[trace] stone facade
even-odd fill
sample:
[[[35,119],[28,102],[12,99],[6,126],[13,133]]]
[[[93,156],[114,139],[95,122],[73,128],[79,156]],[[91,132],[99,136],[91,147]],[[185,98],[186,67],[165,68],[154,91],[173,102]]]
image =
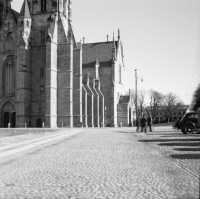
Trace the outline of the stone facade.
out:
[[[118,126],[117,113],[117,105],[119,101],[119,97],[124,94],[123,81],[123,76],[125,69],[123,61],[123,48],[119,32],[117,41],[106,42],[89,44],[84,44],[76,42],[72,27],[72,4],[71,0],[24,0],[20,14],[11,9],[11,0],[0,0],[0,72],[1,76],[0,87],[0,127],[52,127],[94,127],[104,126],[104,122],[108,126]]]
[[[118,32],[118,39],[119,40],[115,41],[113,36],[113,41],[102,42],[100,43],[95,43],[83,44],[83,74],[85,75],[89,74],[91,76],[95,77],[95,79],[100,80],[101,88],[102,93],[104,97],[104,106],[105,122],[106,126],[111,126],[116,127],[120,125],[117,119],[117,106],[119,102],[120,96],[125,94],[124,85],[124,78],[125,68],[123,60],[123,48],[122,43],[120,37],[120,32]]]

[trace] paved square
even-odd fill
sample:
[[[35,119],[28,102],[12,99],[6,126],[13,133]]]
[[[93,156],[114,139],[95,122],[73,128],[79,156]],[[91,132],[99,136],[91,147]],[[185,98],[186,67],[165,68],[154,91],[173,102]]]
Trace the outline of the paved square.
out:
[[[198,169],[189,171],[195,164],[198,168],[198,159],[192,160],[183,159],[181,162],[172,158],[170,150],[173,151],[172,147],[162,148],[162,145],[155,144],[155,139],[161,139],[160,135],[165,136],[166,134],[170,136],[177,135],[181,136],[181,133],[173,133],[157,129],[152,135],[139,134],[134,132],[135,128],[106,128],[104,129],[87,129],[83,132],[70,138],[39,146],[34,149],[5,158],[0,158],[0,199],[36,198],[40,199],[44,198],[49,199],[54,198],[73,199],[122,199],[136,199],[157,199],[162,198],[171,199],[175,198],[184,199],[193,199],[198,198],[199,188]],[[154,140],[151,144],[146,140]],[[198,140],[191,142],[199,144]],[[191,139],[189,136],[183,139]]]

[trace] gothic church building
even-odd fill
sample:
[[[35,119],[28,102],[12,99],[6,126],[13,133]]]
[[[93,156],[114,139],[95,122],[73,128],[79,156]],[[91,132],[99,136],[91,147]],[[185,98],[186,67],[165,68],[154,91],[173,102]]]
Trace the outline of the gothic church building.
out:
[[[11,0],[0,0],[0,107],[0,127],[48,127],[52,128],[61,127],[77,127],[82,126],[86,127],[113,126],[118,126],[120,121],[117,116],[119,99],[124,93],[123,77],[125,69],[123,59],[123,48],[119,31],[117,40],[96,43],[84,44],[76,41],[72,26],[72,0],[25,0],[19,14],[11,8]]]

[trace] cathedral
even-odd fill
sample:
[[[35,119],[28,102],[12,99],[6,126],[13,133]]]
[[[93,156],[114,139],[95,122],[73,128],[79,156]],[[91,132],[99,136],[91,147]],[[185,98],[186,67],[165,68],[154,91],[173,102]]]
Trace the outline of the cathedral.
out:
[[[115,127],[122,123],[126,126],[132,119],[132,104],[125,94],[124,85],[124,75],[125,69],[123,57],[123,48],[120,36],[120,31],[118,31],[118,38],[111,41],[92,43],[77,42],[72,27],[72,0],[24,0],[20,13],[17,12],[11,8],[11,0],[0,0],[0,73],[1,77],[0,82],[0,128],[46,127],[50,128],[65,127],[90,127],[111,126]]]

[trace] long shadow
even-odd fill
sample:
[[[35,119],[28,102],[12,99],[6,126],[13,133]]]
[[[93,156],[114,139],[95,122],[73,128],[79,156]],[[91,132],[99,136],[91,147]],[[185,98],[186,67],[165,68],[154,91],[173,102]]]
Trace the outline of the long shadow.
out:
[[[165,130],[155,129],[154,128],[153,133],[160,132],[158,133],[163,132],[171,132],[169,133],[173,132],[177,133],[177,131],[172,130],[174,129],[169,130]],[[181,131],[180,132],[181,134]]]
[[[177,159],[200,159],[200,154],[174,154],[169,156],[172,158]]]
[[[182,151],[200,151],[200,148],[177,148],[173,150]]]
[[[115,131],[113,132],[122,133],[132,133],[130,134],[135,133],[137,132],[133,131],[131,132],[123,131]]]
[[[163,136],[158,136],[161,137],[165,138],[166,136],[166,138],[169,137],[173,137],[171,138],[176,137],[200,137],[200,135],[198,134],[181,134],[177,135],[173,135]]]
[[[157,145],[164,146],[190,146],[188,147],[200,146],[200,142],[190,143],[180,143],[174,142],[176,143],[161,143]]]
[[[141,142],[176,142],[180,141],[181,142],[196,141],[200,141],[200,139],[153,139],[151,140],[138,140]]]
[[[180,136],[183,134],[179,133],[173,133],[175,134],[169,133],[168,134],[162,133],[147,133],[148,136],[157,136],[155,135],[160,136]]]

